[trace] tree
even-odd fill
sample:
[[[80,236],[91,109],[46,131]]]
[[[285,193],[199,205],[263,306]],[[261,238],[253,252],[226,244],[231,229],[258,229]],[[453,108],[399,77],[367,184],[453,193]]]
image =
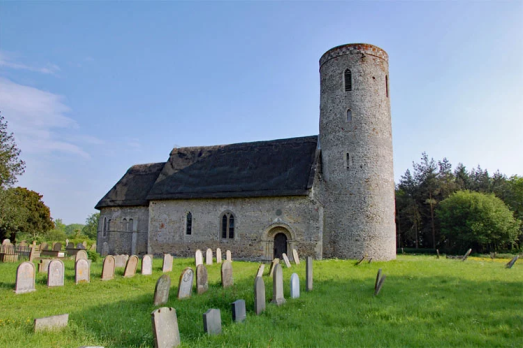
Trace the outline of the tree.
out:
[[[82,230],[82,233],[92,239],[96,239],[97,235],[98,225],[99,221],[100,213],[94,213],[90,215],[89,215],[86,220],[85,225]]]
[[[25,162],[20,159],[19,158],[21,151],[16,146],[13,133],[8,133],[7,128],[7,121],[5,121],[4,117],[0,115],[0,190],[5,189],[16,182],[16,176],[24,173],[25,169]]]
[[[84,226],[83,224],[70,224],[65,227],[65,232],[67,236],[71,236],[75,237],[79,235],[80,235]]]

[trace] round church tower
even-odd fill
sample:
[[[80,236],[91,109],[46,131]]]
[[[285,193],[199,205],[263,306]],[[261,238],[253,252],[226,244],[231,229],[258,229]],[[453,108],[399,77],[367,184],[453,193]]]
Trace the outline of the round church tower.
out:
[[[394,182],[389,80],[388,74],[388,54],[383,50],[370,44],[348,44],[333,48],[325,53],[320,60],[321,95],[320,102],[320,142],[322,161],[322,180],[324,208],[324,220],[323,253],[325,257],[333,257],[357,259],[365,255],[374,260],[390,260],[396,258]]]

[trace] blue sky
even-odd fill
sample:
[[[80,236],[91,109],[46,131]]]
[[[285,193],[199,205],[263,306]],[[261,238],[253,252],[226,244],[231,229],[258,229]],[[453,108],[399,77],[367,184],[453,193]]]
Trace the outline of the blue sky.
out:
[[[84,222],[98,201],[133,164],[166,161],[173,146],[210,145],[283,138],[318,134],[319,110],[319,85],[318,60],[325,51],[340,44],[362,42],[375,44],[389,53],[395,176],[397,180],[424,151],[436,159],[447,157],[455,167],[460,161],[470,168],[480,165],[492,172],[499,170],[508,175],[523,174],[523,1],[487,2],[382,1],[292,2],[238,1],[228,2],[0,2],[0,109],[16,139],[28,168],[17,184],[41,193],[54,218],[61,218],[67,223]]]

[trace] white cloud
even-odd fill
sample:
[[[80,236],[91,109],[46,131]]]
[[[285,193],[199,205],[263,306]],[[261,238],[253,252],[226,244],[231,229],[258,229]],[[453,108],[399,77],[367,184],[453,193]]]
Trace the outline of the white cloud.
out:
[[[40,67],[32,66],[20,63],[13,61],[12,56],[5,52],[0,51],[0,67],[2,67],[19,70],[25,70],[43,73],[46,74],[53,74],[60,70],[59,66],[53,64],[49,64],[45,67]]]

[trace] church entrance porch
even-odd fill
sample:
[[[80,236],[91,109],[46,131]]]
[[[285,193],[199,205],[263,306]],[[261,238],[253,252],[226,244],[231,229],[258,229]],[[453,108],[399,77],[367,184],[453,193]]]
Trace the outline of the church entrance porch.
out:
[[[283,233],[277,233],[274,238],[274,253],[273,258],[277,258],[282,259],[282,255],[283,253],[287,254],[287,236]]]
[[[289,251],[291,251],[294,246],[295,241],[295,235],[293,231],[289,226],[285,224],[277,223],[278,224],[273,224],[267,227],[262,236],[262,242],[264,246],[264,260],[269,262],[276,258],[282,258],[282,254],[285,253],[288,255]]]

